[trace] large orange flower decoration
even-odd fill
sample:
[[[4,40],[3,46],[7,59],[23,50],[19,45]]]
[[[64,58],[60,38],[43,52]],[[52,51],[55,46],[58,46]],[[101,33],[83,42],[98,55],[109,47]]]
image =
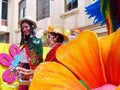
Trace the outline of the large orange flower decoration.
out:
[[[64,66],[60,64],[53,62],[44,62],[38,66],[38,67],[35,72],[33,79],[30,86],[30,90],[48,90],[46,89],[53,90],[87,90],[79,81],[73,74],[73,73],[77,75],[82,81],[86,83],[89,88],[95,90],[120,90],[120,87],[117,85],[120,85],[120,29],[118,29],[115,33],[99,38],[98,37],[95,32],[89,31],[85,31],[83,32],[77,37],[73,40],[64,45],[61,46],[57,51],[56,56],[59,61],[64,64]]]

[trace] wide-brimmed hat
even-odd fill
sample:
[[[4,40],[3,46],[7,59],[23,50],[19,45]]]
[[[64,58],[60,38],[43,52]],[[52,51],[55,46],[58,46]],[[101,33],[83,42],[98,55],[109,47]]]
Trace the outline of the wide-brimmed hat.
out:
[[[53,25],[49,26],[47,31],[50,32],[54,32],[60,34],[64,37],[64,41],[68,41],[68,37],[65,35],[64,34],[64,28],[58,25]]]
[[[19,20],[18,23],[19,28],[20,27],[22,23],[22,22],[27,21],[33,24],[34,25],[34,29],[38,28],[37,27],[36,22],[29,18],[25,17],[25,18]]]

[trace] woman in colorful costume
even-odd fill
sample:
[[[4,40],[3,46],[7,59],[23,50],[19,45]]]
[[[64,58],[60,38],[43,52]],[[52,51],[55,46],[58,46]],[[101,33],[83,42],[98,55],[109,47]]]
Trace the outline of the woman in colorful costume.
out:
[[[31,77],[32,79],[33,73],[36,68],[43,60],[43,48],[41,39],[36,37],[35,35],[35,31],[34,31],[37,27],[36,23],[30,19],[26,18],[19,20],[18,24],[21,29],[21,40],[20,45],[22,48],[20,54],[20,58],[19,63],[17,68],[16,66],[16,70],[17,70],[19,74],[18,79],[19,77],[20,82],[29,81],[30,81]],[[22,85],[22,83],[19,87],[19,90],[28,90],[29,85]]]

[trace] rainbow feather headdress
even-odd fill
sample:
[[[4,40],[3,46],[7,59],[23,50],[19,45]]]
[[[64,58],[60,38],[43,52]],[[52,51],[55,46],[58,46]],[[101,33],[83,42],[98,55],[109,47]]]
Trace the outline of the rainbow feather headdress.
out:
[[[118,0],[96,0],[95,2],[88,6],[86,8],[85,12],[89,15],[91,16],[89,18],[95,17],[93,22],[94,24],[101,23],[101,26],[105,24],[106,23],[108,31],[108,35],[109,34],[117,30],[120,26],[120,16],[119,18],[120,11],[119,6],[120,8],[120,1]]]

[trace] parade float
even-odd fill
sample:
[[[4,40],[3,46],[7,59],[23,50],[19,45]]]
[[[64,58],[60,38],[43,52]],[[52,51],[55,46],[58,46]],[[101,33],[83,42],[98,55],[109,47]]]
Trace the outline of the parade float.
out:
[[[57,59],[63,64],[61,64],[53,62],[44,62],[39,65],[36,69],[34,75],[34,76],[30,85],[29,90],[120,90],[120,54],[120,42],[119,15],[119,9],[113,9],[113,6],[115,7],[119,6],[119,1],[113,0],[101,0],[96,0],[93,4],[88,7],[86,7],[86,12],[90,15],[90,19],[91,17],[95,17],[94,22],[94,24],[99,23],[102,25],[106,23],[107,24],[108,34],[110,34],[102,37],[98,37],[96,33],[89,30],[84,31],[81,33],[74,39],[65,44],[58,48],[56,55]],[[4,53],[5,54],[1,54],[0,61],[1,65],[0,66],[0,72],[1,70],[0,77],[0,89],[3,90],[12,90],[15,85],[19,84],[19,82],[15,79],[14,75],[9,75],[9,67],[11,63],[11,61],[13,61],[17,59],[16,54],[20,53],[19,52],[19,49],[14,51],[13,49],[11,54],[8,50],[12,51],[11,50],[11,45],[5,44],[1,44],[0,53]],[[81,83],[81,79],[86,85],[86,86]],[[101,12],[99,13],[94,13],[94,11],[99,11]],[[15,44],[14,46],[13,44],[12,49],[16,48]],[[17,90],[17,87],[13,89]],[[112,7],[111,3],[113,3]],[[93,11],[92,13],[89,12]]]

